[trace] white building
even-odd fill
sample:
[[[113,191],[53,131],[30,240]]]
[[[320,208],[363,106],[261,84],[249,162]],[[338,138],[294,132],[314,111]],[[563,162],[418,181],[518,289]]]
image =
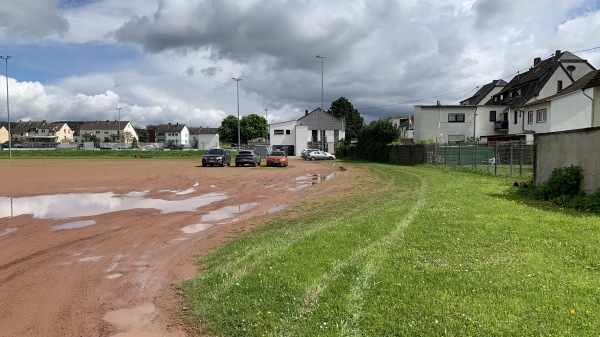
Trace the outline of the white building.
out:
[[[461,105],[422,105],[414,107],[414,117],[415,139],[428,139],[442,143],[465,140],[473,137],[479,141],[528,140],[533,140],[533,134],[538,131],[529,125],[528,116],[530,106],[545,102],[546,98],[562,93],[564,89],[596,69],[585,60],[569,52],[562,52],[558,49],[553,56],[547,59],[535,58],[533,66],[526,72],[517,75],[508,83],[500,80],[494,81],[483,87],[472,97],[461,102]],[[549,129],[549,125],[538,126],[540,131]],[[569,117],[569,121],[563,121],[563,128],[571,122]],[[591,107],[592,101],[588,99],[587,104]],[[544,113],[540,111],[540,118],[544,118]],[[541,111],[543,108],[538,107],[534,108]],[[556,103],[557,108],[562,103]],[[574,125],[579,124],[573,120]]]
[[[306,148],[320,148],[328,152],[334,153],[336,144],[345,137],[345,122],[318,108],[311,112],[305,111],[305,115],[298,120],[269,124],[270,144],[272,149],[279,148],[286,149],[288,155],[294,155],[299,156],[301,151]]]
[[[100,142],[109,143],[119,143],[119,136],[123,142],[121,143],[129,144],[133,143],[133,139],[139,140],[137,133],[129,121],[97,121],[93,122],[85,122],[80,125],[75,132],[74,139],[74,143],[79,144],[90,141],[93,134]]]
[[[165,145],[186,146],[190,146],[189,140],[190,138],[190,133],[186,125],[177,123],[175,124],[170,123],[166,124],[162,124],[157,126],[155,130],[155,141],[158,143],[164,143]]]
[[[205,128],[202,127],[198,128],[190,128],[190,144],[199,150],[206,150],[220,147],[220,137],[218,132],[218,128]]]

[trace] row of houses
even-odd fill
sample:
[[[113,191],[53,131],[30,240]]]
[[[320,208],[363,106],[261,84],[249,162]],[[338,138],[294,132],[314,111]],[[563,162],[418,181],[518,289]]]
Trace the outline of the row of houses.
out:
[[[526,72],[517,74],[508,83],[503,80],[495,80],[482,87],[471,97],[455,105],[444,105],[439,102],[434,105],[417,105],[413,107],[414,123],[414,139],[429,140],[439,143],[447,143],[474,140],[482,142],[521,140],[532,141],[536,133],[554,132],[600,126],[600,71],[595,69],[589,62],[567,51],[558,50],[548,59],[535,58],[532,67]]]
[[[116,143],[129,145],[139,142],[138,130],[134,128],[130,121],[97,121],[75,122],[63,121],[57,122],[44,121],[21,121],[10,127],[11,142],[17,147],[38,148],[53,148],[60,144],[72,144],[79,145],[96,140],[103,143]],[[189,128],[184,124],[168,124],[156,125],[147,127],[148,142],[169,144],[174,146],[189,147],[195,146],[200,149],[206,149],[219,146],[219,136],[216,128],[205,128],[199,127]],[[8,126],[0,123],[0,143],[5,144],[9,138]]]
[[[129,145],[139,141],[138,131],[143,131],[133,127],[130,121],[121,121],[57,122],[39,121],[21,121],[11,127],[11,137],[13,144],[29,148],[41,148],[54,147],[62,143],[79,145],[96,140],[105,143],[117,143]],[[318,108],[310,112],[306,110],[303,116],[296,120],[281,122],[269,125],[269,134],[270,148],[285,149],[289,155],[299,155],[303,148],[320,148],[334,153],[335,145],[345,137],[345,122]],[[221,146],[217,128],[191,128],[184,124],[174,123],[157,125],[148,125],[145,130],[149,143],[160,143],[203,150]],[[8,142],[8,131],[6,125],[0,125],[0,143]]]

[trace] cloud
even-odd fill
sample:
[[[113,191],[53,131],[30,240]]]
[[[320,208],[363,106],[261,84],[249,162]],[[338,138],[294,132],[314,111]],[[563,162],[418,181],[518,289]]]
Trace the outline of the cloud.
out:
[[[0,31],[4,41],[23,41],[29,39],[42,39],[51,36],[64,36],[69,30],[70,26],[68,21],[64,18],[62,13],[57,8],[57,4],[56,0],[39,1],[15,0],[3,0],[0,9]]]

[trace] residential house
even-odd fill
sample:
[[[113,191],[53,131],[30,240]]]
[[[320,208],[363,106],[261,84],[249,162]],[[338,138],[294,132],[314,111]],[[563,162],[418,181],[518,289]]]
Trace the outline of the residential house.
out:
[[[8,126],[3,123],[0,123],[0,145],[6,143],[4,142],[8,142],[9,138],[8,135],[9,133],[7,128]]]
[[[101,143],[119,143],[119,139],[120,137],[122,141],[120,143],[131,144],[134,139],[139,140],[136,131],[129,121],[110,121],[99,121],[85,122],[81,124],[75,133],[74,139],[74,143],[81,144],[92,141],[92,136],[95,136]]]
[[[304,116],[297,120],[277,123],[269,125],[270,142],[271,148],[285,148],[288,154],[298,156],[304,148],[319,148],[334,153],[336,144],[345,137],[345,125],[344,121],[337,118],[319,108],[318,108],[309,113],[307,109]]]
[[[163,143],[168,146],[170,145],[188,147],[190,146],[189,139],[189,131],[186,125],[177,123],[173,124],[169,123],[167,124],[162,124],[157,126],[155,130],[155,141],[158,143]]]
[[[39,148],[57,147],[55,146],[59,143],[73,143],[73,131],[65,122],[51,123],[44,120],[42,121],[21,121],[11,128],[11,136],[13,143],[22,144],[26,147]]]
[[[392,125],[398,130],[400,139],[406,139],[410,140],[414,139],[413,116],[408,117],[394,118],[392,120]]]
[[[195,128],[190,128],[190,134],[189,143],[195,148],[199,150],[206,150],[220,147],[220,139],[218,131],[218,128],[193,127]]]
[[[563,131],[600,126],[600,69],[589,73],[561,91],[544,99],[539,100],[524,105],[523,112],[524,120],[524,131],[531,134]]]
[[[571,53],[557,50],[553,56],[547,59],[535,58],[533,66],[526,72],[517,74],[511,81],[507,83],[501,80],[496,80],[484,86],[472,97],[463,101],[458,105],[442,105],[414,106],[415,126],[415,139],[431,139],[441,143],[466,140],[473,138],[483,142],[488,141],[517,140],[533,140],[533,131],[526,127],[525,118],[525,107],[560,92],[595,69],[590,63]]]

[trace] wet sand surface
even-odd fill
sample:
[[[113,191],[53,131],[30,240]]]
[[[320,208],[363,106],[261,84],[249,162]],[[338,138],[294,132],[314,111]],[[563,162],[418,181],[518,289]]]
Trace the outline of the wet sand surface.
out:
[[[283,211],[290,211],[298,201],[328,197],[335,193],[343,193],[354,172],[339,170],[339,165],[329,161],[311,162],[292,157],[288,168],[242,167],[200,167],[200,161],[147,159],[109,160],[0,160],[0,304],[0,336],[57,336],[177,337],[189,336],[181,315],[181,300],[176,285],[183,279],[197,275],[196,257],[211,251],[249,232]]]

